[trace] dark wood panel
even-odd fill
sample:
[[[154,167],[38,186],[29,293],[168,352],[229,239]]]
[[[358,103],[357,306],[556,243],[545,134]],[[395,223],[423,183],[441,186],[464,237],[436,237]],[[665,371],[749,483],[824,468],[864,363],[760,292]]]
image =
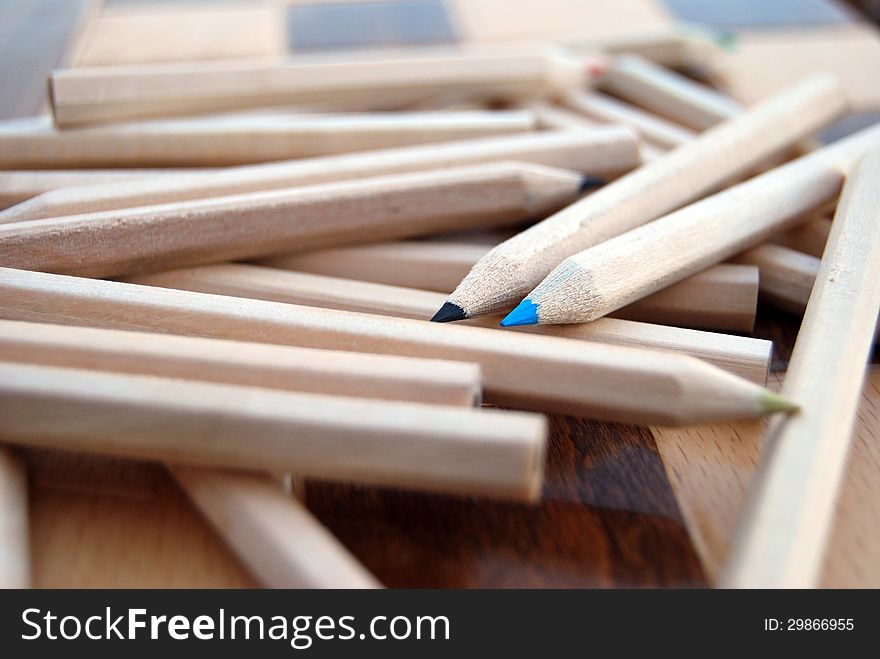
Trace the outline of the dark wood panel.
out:
[[[386,490],[310,482],[307,488],[308,507],[387,585],[394,587],[609,587],[704,586],[704,577],[686,531],[651,433],[644,429],[558,416],[551,418],[551,439],[543,501],[536,507],[479,500],[417,495]]]

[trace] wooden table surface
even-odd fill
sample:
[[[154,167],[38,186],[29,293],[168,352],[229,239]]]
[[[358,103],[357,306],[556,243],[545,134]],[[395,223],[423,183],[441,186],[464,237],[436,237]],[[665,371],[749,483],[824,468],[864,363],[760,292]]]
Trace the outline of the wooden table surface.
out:
[[[677,429],[636,427],[558,416],[552,418],[548,469],[543,501],[535,507],[314,482],[303,484],[307,505],[388,587],[683,587],[709,585],[719,566],[760,451],[762,422],[723,424]],[[159,465],[42,450],[28,452],[34,581],[40,587],[248,587],[255,583]],[[45,74],[69,52],[75,59],[87,52],[76,26],[95,28],[96,4],[82,0],[4,0],[0,8],[0,118],[37,114],[45,107]],[[856,440],[839,507],[823,583],[830,586],[880,586],[880,367],[873,365],[863,397]],[[778,356],[770,381],[780,382],[799,320],[762,305],[756,335],[776,341]],[[649,21],[663,20],[669,13],[659,8]]]

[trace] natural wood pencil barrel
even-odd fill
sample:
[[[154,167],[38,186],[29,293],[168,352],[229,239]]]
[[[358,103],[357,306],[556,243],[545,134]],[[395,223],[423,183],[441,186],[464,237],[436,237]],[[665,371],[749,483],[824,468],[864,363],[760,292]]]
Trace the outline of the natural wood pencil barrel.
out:
[[[533,322],[552,323],[586,322],[600,317],[722,260],[735,255],[807,220],[818,210],[836,198],[846,172],[862,155],[880,146],[879,124],[688,206],[566,259],[547,277],[505,321],[517,324],[517,317],[529,316]],[[764,245],[763,252],[775,255],[786,248]],[[784,266],[777,264],[776,271],[782,271]]]
[[[854,169],[845,186],[817,278],[781,390],[801,403],[802,411],[781,423],[770,424],[760,466],[732,547],[722,585],[734,587],[816,587],[831,526],[837,494],[847,459],[880,302],[880,184],[880,151],[873,152]]]
[[[592,130],[602,127],[603,123],[589,118],[583,115],[546,100],[538,100],[525,106],[530,112],[534,113],[539,128],[543,130],[578,130]]]
[[[477,245],[428,241],[403,241],[319,250],[315,252],[268,258],[259,262],[272,267],[321,275],[369,281],[382,284],[449,293],[490,248]],[[713,267],[632,304],[616,312],[617,317],[649,323],[658,323],[702,329],[717,329],[750,332],[754,326],[758,288],[758,271],[756,267],[745,267],[726,264]],[[436,307],[424,314],[412,317],[429,318]],[[334,290],[338,292],[339,282],[333,282]],[[369,307],[354,310],[369,312]],[[393,291],[387,291],[386,295],[393,297]],[[383,313],[378,308],[373,313]],[[325,282],[329,289],[332,282]],[[365,290],[365,301],[369,293]]]
[[[760,297],[767,302],[792,314],[803,315],[810,297],[820,269],[820,259],[780,245],[767,243],[746,251],[734,258],[735,262],[754,265],[760,269]],[[874,340],[880,340],[880,325],[878,325]]]
[[[832,223],[830,219],[822,217],[818,217],[791,231],[776,237],[774,241],[781,245],[817,258],[821,258],[830,233]]]
[[[817,209],[836,197],[843,181],[843,173],[820,155],[803,158],[723,191],[566,259],[529,294],[523,305],[536,305],[537,322],[553,324],[591,321],[736,254],[794,226],[808,213]]]
[[[265,586],[276,588],[378,588],[382,585],[357,560],[298,500],[286,494],[265,476],[240,472],[175,465],[169,468],[172,475],[197,507],[239,557]]]
[[[738,117],[708,130],[695,140],[676,149],[605,186],[594,193],[496,247],[478,263],[448,299],[449,305],[460,310],[459,315],[477,315],[505,310],[520,300],[566,257],[646,223],[696,198],[722,183],[747,172],[757,164],[816,129],[839,113],[845,104],[840,84],[832,77],[818,76],[759,103]]]
[[[194,337],[10,321],[2,320],[0,324],[0,361],[187,379],[226,384],[263,387],[300,392],[446,405],[473,406],[481,401],[481,374],[478,365],[441,360],[302,348]]]
[[[751,249],[735,257],[736,262],[758,266],[760,273],[760,294],[763,299],[787,311],[797,314],[802,314],[806,307],[820,267],[820,258],[802,253],[784,246],[768,243]]]
[[[696,133],[684,127],[600,93],[593,91],[589,92],[573,92],[562,98],[563,105],[590,118],[602,121],[621,124],[634,130],[651,145],[665,149],[673,148],[692,141],[697,137]]]
[[[601,79],[601,86],[616,95],[697,131],[705,130],[741,112],[740,106],[733,100],[711,89],[637,55],[622,54],[615,57],[606,75]]]
[[[23,125],[20,121],[0,122],[0,169],[24,169],[82,167],[155,167],[224,166],[299,158],[529,131],[535,127],[535,116],[530,112],[509,110],[505,111],[482,111],[310,115],[300,116],[289,114],[223,116],[141,122],[116,125],[57,130],[50,124]]]
[[[483,165],[239,195],[173,204],[0,225],[0,265],[101,277],[140,271],[251,257],[357,241],[427,234],[471,226],[502,226],[551,212],[578,197],[583,177],[571,171],[519,163],[495,163]]]
[[[24,460],[11,448],[0,445],[0,539],[0,589],[27,588],[31,586],[27,473]]]
[[[443,294],[420,290],[237,264],[224,264],[182,269],[132,277],[130,282],[177,289],[359,312],[365,312],[424,320],[443,300]],[[700,358],[759,384],[765,384],[772,348],[770,342],[752,338],[702,332],[676,327],[666,328],[632,321],[606,319],[601,322],[571,326],[564,337],[617,345],[674,351]],[[498,328],[498,317],[485,317],[468,322],[483,327]],[[757,292],[757,276],[755,271],[751,300],[753,309]],[[535,332],[552,336],[560,333],[541,327]]]
[[[755,416],[785,407],[763,388],[697,360],[681,355],[474,327],[446,327],[424,322],[199,293],[2,268],[0,272],[0,317],[145,330],[365,352],[450,359],[479,363],[483,370],[486,401],[498,404],[640,423],[683,424],[701,420]]]
[[[729,97],[673,71],[665,68],[637,55],[622,55],[617,57],[602,81],[603,87],[624,98],[693,128],[703,130],[741,113],[743,109]],[[820,258],[830,230],[830,220],[819,217],[800,227],[774,238],[776,242]]]
[[[210,466],[289,471],[303,476],[440,492],[529,500],[538,498],[542,481],[546,424],[541,415],[329,396],[144,376],[8,363],[0,363],[0,434],[11,443]]]
[[[563,135],[555,132],[541,132],[447,142],[428,146],[413,146],[233,168],[185,178],[177,176],[151,177],[120,184],[78,186],[51,192],[0,214],[0,223],[118,209],[323,183],[468,165],[482,164],[502,160],[514,160],[580,171],[593,176],[618,173],[631,169],[639,164],[639,149],[634,132],[620,127],[604,127],[592,130],[570,131]]]
[[[410,240],[339,247],[260,259],[257,263],[270,267],[321,275],[368,281],[381,284],[448,293],[460,282],[463,276],[490,250],[492,246],[455,241],[436,241]]]
[[[209,169],[147,169],[111,170],[24,170],[0,171],[0,211],[45,193],[65,187],[111,183],[115,185],[125,180],[144,179],[163,174],[182,178],[196,174],[204,175]]]
[[[60,126],[215,112],[230,109],[284,105],[315,105],[337,109],[392,109],[453,93],[478,100],[535,98],[584,85],[589,80],[589,65],[585,60],[565,57],[553,50],[533,49],[529,52],[468,53],[464,52],[412,54],[396,59],[314,59],[309,62],[254,63],[245,61],[61,70],[53,72],[49,82],[55,121]]]

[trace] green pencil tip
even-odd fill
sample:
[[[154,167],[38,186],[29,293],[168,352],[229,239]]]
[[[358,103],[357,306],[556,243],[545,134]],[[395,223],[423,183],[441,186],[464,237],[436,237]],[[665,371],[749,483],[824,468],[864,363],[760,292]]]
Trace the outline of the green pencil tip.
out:
[[[729,31],[723,31],[717,36],[716,41],[720,47],[729,52],[736,51],[738,44],[738,39],[737,35]]]
[[[791,413],[800,410],[799,405],[781,396],[768,390],[764,390],[759,399],[759,405],[760,409],[763,414],[771,414],[779,412]]]

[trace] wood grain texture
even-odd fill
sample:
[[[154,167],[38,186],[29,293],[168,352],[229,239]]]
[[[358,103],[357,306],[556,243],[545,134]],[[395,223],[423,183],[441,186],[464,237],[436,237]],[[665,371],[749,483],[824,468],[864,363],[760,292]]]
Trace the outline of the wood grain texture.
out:
[[[19,452],[5,446],[0,446],[0,539],[0,589],[29,587],[31,583],[27,468]]]
[[[174,176],[138,180],[124,184],[78,186],[52,192],[0,215],[0,222],[18,221],[165,203],[355,179],[509,160],[515,160],[579,171],[595,176],[614,174],[633,168],[639,163],[639,152],[634,133],[614,126],[592,130],[558,134],[540,132],[495,138],[455,141],[427,146],[414,146],[226,169],[184,179]]]
[[[791,313],[802,314],[808,302],[820,265],[819,258],[779,245],[767,243],[749,250],[735,257],[734,262],[750,264],[758,267],[760,272],[759,286],[761,298]]]
[[[483,370],[486,402],[542,411],[554,411],[614,421],[679,424],[718,419],[749,418],[786,409],[785,401],[775,399],[761,386],[685,354],[610,345],[476,327],[456,326],[265,301],[10,269],[0,269],[0,315],[8,319],[132,329],[374,353],[437,358],[479,363]],[[628,393],[637,388],[640,394],[636,399]]]
[[[589,118],[604,122],[624,125],[636,131],[650,145],[664,149],[672,148],[691,141],[696,138],[696,133],[684,127],[609,96],[594,91],[589,93],[585,92],[577,92],[566,95],[560,100],[564,106]]]
[[[24,170],[0,171],[0,211],[47,192],[64,187],[112,182],[117,184],[124,180],[154,176],[158,173],[171,173],[177,176],[192,175],[196,170],[183,169],[177,170],[137,169],[122,171],[114,169],[112,170]]]
[[[497,246],[478,262],[447,300],[469,316],[507,311],[522,299],[566,258],[645,225],[675,208],[679,208],[724,183],[735,179],[823,125],[843,111],[844,103],[838,83],[831,77],[819,75],[796,84],[737,117],[706,131],[698,138],[627,174]]]
[[[247,298],[424,320],[428,319],[443,300],[443,294],[415,289],[239,264],[223,264],[168,271],[127,278],[131,283]],[[653,324],[603,318],[600,322],[553,328],[542,327],[524,328],[529,332],[608,344],[673,351],[697,357],[754,382],[764,385],[772,347],[769,343],[749,337],[698,331],[677,326],[659,327]],[[503,331],[495,317],[483,317],[463,323]],[[757,270],[749,273],[752,280],[748,288],[749,303],[754,309],[757,293]],[[670,316],[685,315],[668,308],[664,311]],[[0,354],[2,354],[2,321],[0,321]],[[422,383],[422,395],[427,387],[429,383]],[[753,316],[749,314],[749,330]]]
[[[65,127],[137,119],[183,116],[230,110],[278,105],[296,105],[322,108],[368,110],[395,109],[450,94],[480,100],[520,100],[558,94],[587,83],[591,73],[582,58],[568,57],[553,49],[521,47],[510,49],[479,50],[389,55],[341,59],[337,57],[273,61],[243,60],[122,67],[54,70],[50,79],[53,113],[57,125]]]
[[[534,127],[535,117],[527,111],[503,110],[499,111],[474,111],[308,115],[289,113],[241,114],[136,122],[103,126],[58,130],[53,127],[49,118],[0,122],[0,169],[135,167],[220,167],[301,158],[462,139],[527,132]]]
[[[792,249],[821,259],[831,228],[831,218],[817,217],[798,228],[775,238],[775,242]]]
[[[502,505],[489,510],[441,499],[374,490],[357,494],[376,503],[348,506],[340,499],[350,488],[312,484],[313,507],[363,555],[392,585],[523,585],[672,586],[705,584],[699,561],[712,570],[712,556],[695,554],[683,528],[713,536],[722,549],[740,497],[739,483],[724,481],[732,466],[726,462],[711,467],[712,452],[726,449],[717,433],[687,430],[653,429],[668,465],[673,454],[682,460],[671,475],[685,515],[675,513],[675,501],[651,434],[633,427],[590,423],[567,417],[553,417],[549,479],[555,491],[572,492],[572,503],[549,506],[523,520]],[[124,461],[127,467],[49,451],[49,456],[27,456],[36,478],[32,480],[35,580],[37,586],[249,587],[256,584],[158,465]],[[872,535],[880,526],[876,504],[880,479],[878,440],[880,387],[876,367],[860,412],[860,425],[840,508],[825,586],[880,586],[880,542]],[[614,23],[622,28],[672,24],[667,12],[650,0],[603,4],[606,21],[575,21],[564,11],[547,12],[540,21],[528,7],[499,0],[460,0],[454,3],[488,18],[470,22],[476,39],[506,38],[508,34],[546,36],[595,30],[604,36]],[[0,106],[22,108],[7,116],[31,115],[38,109],[31,101],[45,96],[45,73],[31,74],[35,53],[55,48],[34,20],[21,27],[3,17],[0,49],[20,48],[19,65],[0,68],[5,91]],[[795,319],[762,306],[756,333],[777,340],[781,368],[797,327]],[[383,534],[348,513],[368,509],[374,513],[369,519],[388,523]],[[509,21],[491,20],[493,3],[516,15]],[[637,510],[657,510],[658,502],[668,505],[669,516],[641,513]],[[705,525],[700,527],[690,509],[694,504],[702,511]],[[455,553],[451,559],[436,550],[438,541]],[[571,3],[574,12],[590,12],[581,1]],[[670,432],[681,438],[668,452]],[[714,484],[731,487],[713,496]],[[747,463],[739,471],[744,481],[749,475]],[[104,481],[100,494],[89,486]],[[747,438],[734,438],[742,451]],[[621,475],[634,475],[621,487]],[[686,492],[679,479],[693,484]]]
[[[310,477],[523,501],[534,501],[542,484],[546,428],[540,415],[285,392],[259,388],[4,362],[0,367],[2,389],[0,431],[5,438],[16,444],[215,467],[287,471]]]
[[[626,587],[703,586],[705,578],[686,537],[676,503],[667,490],[667,482],[650,433],[637,428],[555,416],[551,418],[551,440],[543,498],[539,507],[525,510],[511,506],[415,496],[385,490],[344,487],[309,482],[306,497],[311,510],[388,587]]]
[[[295,497],[291,496],[265,475],[175,466],[170,468],[173,477],[242,560],[265,586],[280,588],[376,588],[381,586],[308,511]]]
[[[592,321],[733,256],[803,222],[805,217],[836,198],[845,175],[834,163],[833,147],[827,147],[741,183],[568,257],[553,270],[526,298],[536,307],[538,321],[543,324],[571,323]]]
[[[794,588],[816,587],[829,538],[831,523],[850,448],[857,407],[880,308],[880,225],[877,221],[877,210],[880,205],[880,150],[872,151],[853,167],[843,189],[828,242],[804,316],[781,391],[802,406],[799,413],[783,421],[777,419],[769,425],[759,467],[736,532],[721,583],[729,587],[748,588],[761,587]]]
[[[254,193],[41,220],[3,224],[0,228],[0,265],[101,277],[273,254],[355,242],[423,235],[468,227],[508,226],[534,216],[543,216],[579,197],[582,176],[572,171],[529,164],[503,162]]]
[[[616,57],[607,74],[601,81],[601,86],[619,97],[648,109],[657,114],[697,131],[704,130],[738,114],[741,110],[736,102],[712,89],[694,82],[687,78],[636,55],[624,54]]]
[[[695,548],[710,580],[714,580],[727,556],[728,548],[762,449],[765,424],[761,422],[702,425],[683,429],[651,427]],[[877,431],[880,414],[880,366],[871,366],[861,399],[853,444],[831,533],[832,539],[822,570],[821,586],[837,588],[880,588],[880,551],[878,547],[878,510],[876,504],[880,479],[880,435]],[[776,323],[792,325],[792,319],[777,318]],[[781,379],[781,372],[773,376],[777,387]]]
[[[410,288],[450,293],[469,271],[491,248],[467,243],[432,241],[404,241],[337,248],[263,259],[257,262],[274,268]],[[618,311],[616,317],[651,323],[658,323],[691,328],[748,332],[753,328],[758,286],[758,272],[755,267],[743,268],[728,264],[710,268]],[[418,317],[430,317],[439,305]],[[428,297],[420,296],[426,303]],[[363,292],[366,298],[368,286]]]
[[[148,465],[149,472],[157,483],[148,498],[134,499],[130,497],[84,491],[84,474],[78,471],[68,472],[67,478],[56,478],[52,483],[31,489],[32,536],[34,585],[38,587],[71,588],[167,587],[178,588],[252,588],[257,584],[225,546],[223,542],[191,506],[186,497],[158,465]]]
[[[467,406],[478,405],[481,399],[481,372],[474,364],[267,345],[262,343],[229,342],[210,339],[46,324],[0,321],[0,360],[12,362],[166,377],[361,398]]]

